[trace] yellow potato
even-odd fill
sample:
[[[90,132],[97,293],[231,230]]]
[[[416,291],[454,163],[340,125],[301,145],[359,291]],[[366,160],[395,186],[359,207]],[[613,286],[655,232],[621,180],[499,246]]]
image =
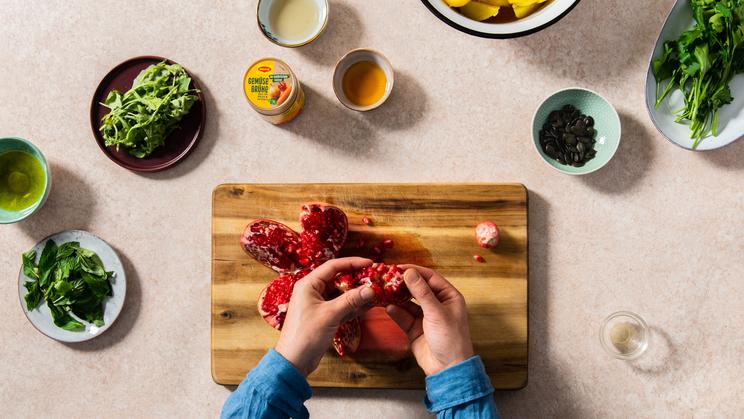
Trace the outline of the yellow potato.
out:
[[[460,7],[464,6],[470,2],[472,0],[444,0],[447,5],[451,7]]]
[[[547,0],[508,0],[511,5],[515,7],[525,7],[534,5],[542,3],[546,1]]]
[[[540,7],[540,3],[537,3],[532,5],[526,6],[513,6],[513,10],[517,18],[522,18],[528,16]]]
[[[478,21],[482,21],[494,16],[498,14],[499,7],[475,1],[472,1],[460,8],[460,13],[471,19]]]
[[[473,0],[482,3],[488,4],[493,6],[504,7],[511,7],[509,0]]]

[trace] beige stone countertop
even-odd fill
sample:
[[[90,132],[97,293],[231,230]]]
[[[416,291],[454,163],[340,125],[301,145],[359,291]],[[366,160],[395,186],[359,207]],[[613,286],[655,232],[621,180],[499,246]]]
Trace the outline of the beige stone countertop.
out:
[[[436,18],[417,0],[331,0],[330,26],[313,45],[286,50],[267,41],[255,27],[256,0],[38,1],[0,0],[0,136],[22,136],[39,145],[51,163],[55,185],[46,206],[32,219],[0,228],[0,417],[216,417],[231,389],[213,383],[210,374],[210,221],[212,188],[223,182],[522,182],[530,191],[530,323],[529,383],[525,389],[494,395],[504,417],[618,418],[633,417],[737,417],[744,411],[741,393],[744,370],[744,140],[714,152],[692,153],[670,144],[654,129],[644,106],[644,82],[649,54],[672,0],[583,0],[565,19],[540,33],[513,40],[484,40],[455,31]],[[144,54],[162,55],[181,63],[202,81],[208,106],[206,133],[195,152],[181,165],[162,173],[142,175],[122,169],[104,157],[92,137],[88,114],[92,94],[99,80],[120,61]],[[123,258],[129,279],[126,305],[118,321],[102,336],[84,344],[64,345],[39,334],[27,321],[18,302],[17,280],[21,253],[48,235],[72,227],[94,232],[112,244]],[[563,176],[540,161],[531,144],[530,120],[539,101],[556,90],[576,85],[599,91],[617,107],[623,126],[622,142],[615,158],[602,170],[584,177]],[[246,103],[241,88],[243,72],[254,59],[275,55],[290,64],[306,87],[307,105],[297,121],[283,128],[262,121]],[[355,47],[374,47],[387,55],[397,71],[394,93],[384,107],[368,115],[348,111],[336,100],[331,87],[333,67],[340,56]],[[318,389],[307,405],[314,418],[427,418],[420,391]],[[603,317],[620,308],[640,313],[654,329],[651,350],[642,365],[610,359],[599,346],[597,329]]]

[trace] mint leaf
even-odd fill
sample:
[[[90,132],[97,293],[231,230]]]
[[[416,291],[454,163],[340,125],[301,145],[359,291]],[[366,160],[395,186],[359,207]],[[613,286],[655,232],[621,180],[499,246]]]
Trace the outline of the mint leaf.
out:
[[[38,280],[39,276],[38,270],[34,264],[36,257],[36,253],[33,249],[29,251],[22,254],[22,262],[23,272],[27,277]]]
[[[34,265],[36,254],[33,250],[22,254],[23,273],[34,280],[23,283],[27,291],[24,297],[27,309],[32,310],[45,299],[55,325],[67,331],[83,331],[85,327],[83,323],[70,315],[70,312],[80,319],[99,326],[103,326],[103,301],[112,294],[112,287],[109,279],[113,276],[113,272],[107,272],[99,256],[91,250],[80,247],[79,242],[67,242],[58,247],[54,241],[48,239],[40,256],[38,266]]]
[[[28,281],[24,283],[24,287],[27,289],[27,293],[24,297],[27,309],[30,311],[38,306],[42,299],[42,294],[39,288],[39,281]]]

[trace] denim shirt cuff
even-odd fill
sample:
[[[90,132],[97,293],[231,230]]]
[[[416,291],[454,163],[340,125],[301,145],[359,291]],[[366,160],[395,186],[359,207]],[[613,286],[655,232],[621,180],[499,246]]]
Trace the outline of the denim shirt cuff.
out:
[[[426,378],[426,393],[425,406],[431,412],[436,412],[466,403],[492,394],[494,391],[480,356],[474,356],[468,359],[441,371]]]
[[[283,356],[273,349],[269,349],[268,353],[263,357],[255,369],[253,370],[261,375],[260,379],[254,380],[255,385],[263,387],[264,394],[268,394],[270,399],[278,399],[283,400],[292,404],[297,403],[301,403],[307,400],[311,397],[312,393],[311,389],[305,377],[287,360]]]

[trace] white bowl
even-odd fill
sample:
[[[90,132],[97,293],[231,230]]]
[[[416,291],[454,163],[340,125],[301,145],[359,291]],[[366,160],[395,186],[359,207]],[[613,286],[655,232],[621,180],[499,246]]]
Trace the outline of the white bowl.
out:
[[[259,28],[265,36],[275,44],[286,47],[299,47],[310,43],[319,37],[327,25],[329,16],[329,5],[327,0],[312,0],[318,9],[319,17],[315,27],[311,33],[306,37],[302,38],[283,38],[272,27],[270,18],[272,9],[281,1],[286,0],[259,0],[257,10],[257,20]]]
[[[580,0],[550,0],[539,10],[527,17],[510,22],[500,23],[478,22],[464,16],[449,6],[442,0],[421,0],[428,9],[440,19],[454,28],[471,35],[488,38],[513,38],[528,35],[539,31],[553,24],[568,14]]]
[[[115,275],[111,279],[112,295],[104,301],[104,325],[99,327],[84,321],[85,330],[78,332],[68,331],[56,326],[53,321],[49,309],[44,301],[31,311],[27,309],[24,298],[27,292],[23,284],[30,279],[20,269],[18,284],[20,302],[25,315],[35,328],[45,335],[56,340],[69,343],[86,341],[99,336],[112,325],[119,315],[123,307],[126,293],[126,275],[122,264],[118,256],[112,247],[102,239],[88,232],[80,230],[68,230],[53,235],[44,239],[34,247],[38,259],[46,242],[51,239],[59,245],[72,241],[78,241],[81,247],[94,251],[100,258],[107,271],[113,271]],[[69,314],[76,318],[74,314]]]
[[[340,59],[335,68],[333,78],[333,88],[337,97],[342,104],[350,109],[358,111],[368,111],[376,108],[383,104],[390,95],[394,84],[394,70],[389,60],[381,53],[377,51],[369,49],[356,49],[349,52]],[[350,67],[354,64],[363,61],[369,61],[378,65],[385,74],[386,80],[386,85],[384,94],[376,103],[366,106],[361,106],[357,105],[347,98],[343,90],[343,80],[344,76]]]

